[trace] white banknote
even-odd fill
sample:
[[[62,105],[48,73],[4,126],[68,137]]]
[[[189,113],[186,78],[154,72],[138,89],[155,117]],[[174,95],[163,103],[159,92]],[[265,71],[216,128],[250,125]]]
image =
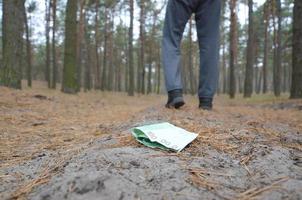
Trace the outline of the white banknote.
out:
[[[164,123],[154,124],[145,126],[137,127],[133,129],[132,128],[132,133],[136,138],[137,140],[145,145],[153,148],[170,149],[179,152],[182,150],[198,136],[199,135],[185,130],[181,128],[175,126],[167,122]]]

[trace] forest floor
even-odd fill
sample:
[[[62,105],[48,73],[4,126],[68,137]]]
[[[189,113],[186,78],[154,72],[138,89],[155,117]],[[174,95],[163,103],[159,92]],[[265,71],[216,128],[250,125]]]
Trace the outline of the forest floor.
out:
[[[167,97],[162,95],[128,97],[125,93],[93,92],[70,95],[36,86],[35,88],[18,91],[0,87],[0,199],[83,199],[87,200],[98,199],[118,200],[123,199],[265,199],[302,199],[302,100],[289,100],[285,97],[277,98],[270,96],[256,96],[248,100],[241,99],[230,100],[225,96],[216,97],[214,110],[210,112],[197,109],[197,98],[186,95],[186,104],[181,110],[169,110],[163,107]],[[129,129],[136,126],[164,121],[169,122],[180,127],[199,134],[198,138],[180,153],[166,152],[145,147],[137,143],[131,135]]]

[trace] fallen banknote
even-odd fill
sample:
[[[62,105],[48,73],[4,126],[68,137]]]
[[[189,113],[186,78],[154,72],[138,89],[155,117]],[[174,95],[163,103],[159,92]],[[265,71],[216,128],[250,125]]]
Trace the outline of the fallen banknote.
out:
[[[131,131],[136,140],[146,146],[153,148],[159,148],[163,150],[173,150],[179,152],[182,150],[198,136],[199,135],[191,132],[190,132],[166,122],[163,123],[155,124],[138,127],[133,128]]]

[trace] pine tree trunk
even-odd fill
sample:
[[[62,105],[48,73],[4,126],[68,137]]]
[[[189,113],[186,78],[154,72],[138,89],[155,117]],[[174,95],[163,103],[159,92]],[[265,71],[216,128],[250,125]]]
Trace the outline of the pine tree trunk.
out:
[[[158,94],[160,93],[161,81],[161,59],[160,59],[161,57],[160,48],[158,48],[158,53],[157,68],[157,74],[158,72],[157,77],[157,89],[156,93]]]
[[[278,28],[276,31],[276,23],[274,23],[274,29],[275,27],[274,35],[275,39],[274,64],[274,71],[273,75],[274,89],[274,93],[276,97],[280,96],[281,92],[281,67],[282,59],[281,61],[282,51],[281,39],[282,29],[282,24],[281,26],[282,19],[281,0],[275,0],[276,6],[276,10],[275,15],[276,15],[278,19],[277,26],[278,24]]]
[[[229,92],[230,98],[235,98],[236,90],[236,83],[235,70],[237,63],[237,13],[236,15],[237,0],[230,0],[230,17],[231,21],[230,28],[230,73],[229,88]]]
[[[188,62],[189,66],[190,82],[190,92],[193,96],[195,93],[195,81],[193,69],[193,50],[192,33],[192,17],[189,21],[189,34],[188,32],[189,36],[189,64]]]
[[[244,96],[245,98],[249,98],[252,96],[253,90],[253,85],[254,57],[254,32],[253,7],[253,0],[248,0],[249,14],[248,34],[247,54],[247,61],[245,73],[244,92]]]
[[[151,83],[152,75],[152,60],[150,59],[151,55],[149,55],[148,70],[148,75],[147,90],[147,94],[150,94],[152,91],[152,81]],[[149,49],[149,54],[151,54],[151,52]]]
[[[133,56],[133,31],[134,13],[134,0],[129,0],[130,14],[130,19],[129,36],[129,82],[128,95],[130,96],[134,96],[134,73]]]
[[[91,75],[91,56],[92,48],[90,40],[90,35],[89,35],[87,26],[88,24],[88,19],[86,19],[86,13],[85,11],[83,18],[84,17],[85,26],[84,24],[85,39],[85,47],[86,51],[85,57],[86,59],[85,64],[84,86],[85,91],[90,90],[91,90],[92,86]]]
[[[84,41],[85,41],[84,37],[85,27],[85,8],[86,0],[81,0],[80,3],[80,15],[78,28],[77,47],[77,73],[78,77],[77,77],[79,88],[81,88],[82,84],[82,71],[83,55]]]
[[[96,66],[95,84],[95,86],[94,84],[95,89],[101,89],[101,78],[100,80],[101,73],[100,64],[99,53],[98,49],[99,49],[99,15],[99,1],[97,0],[95,2],[95,36],[95,48]]]
[[[45,15],[46,21],[45,33],[46,39],[46,63],[45,79],[47,82],[48,88],[51,88],[51,75],[50,70],[51,72],[50,66],[51,62],[50,64],[50,21],[51,15],[50,17],[51,4],[51,0],[47,0],[45,1],[46,17]]]
[[[104,43],[103,60],[103,64],[102,75],[102,79],[101,90],[103,91],[107,89],[107,84],[106,86],[107,80],[107,65],[108,43],[108,9],[106,6],[105,11],[105,18],[104,25],[105,23],[104,30]]]
[[[23,53],[23,35],[24,19],[23,21],[24,14],[23,12],[25,0],[3,0],[2,11],[3,14],[2,19],[2,26],[3,32],[2,36],[3,48],[3,68],[1,69],[0,80],[0,84],[9,87],[17,89],[22,89],[21,79],[22,81],[22,68],[24,56]]]
[[[56,20],[57,22],[56,18],[57,4],[57,0],[53,0],[52,5],[52,13],[53,21],[52,38],[52,49],[53,63],[52,80],[52,88],[55,89],[56,89],[56,86],[58,71],[57,63],[56,52]]]
[[[64,59],[63,78],[62,91],[66,93],[75,93],[77,92],[79,88],[77,78],[77,1],[72,0],[68,0],[67,3],[66,11],[65,26],[65,38]]]
[[[226,46],[225,31],[225,18],[224,18],[226,11],[227,6],[226,5],[226,0],[223,0],[222,8],[221,25],[221,45],[222,51],[222,91],[224,94],[227,93],[227,77],[226,60],[226,54],[225,50]]]
[[[265,32],[264,39],[264,50],[263,67],[263,86],[262,90],[264,94],[267,93],[267,72],[268,64],[269,46],[269,11],[269,4],[267,1],[264,6],[264,34]]]
[[[259,69],[258,68],[259,78],[257,82],[256,94],[257,93],[258,95],[261,91],[261,85],[263,77],[263,71],[262,71]]]
[[[302,39],[301,41],[302,35],[302,1],[300,0],[295,0],[294,2],[293,27],[293,39],[292,43],[293,45],[293,49],[292,60],[293,58],[292,74],[291,93],[290,98],[294,99],[297,98],[302,98]]]
[[[32,57],[31,46],[30,35],[29,24],[28,17],[27,15],[25,5],[23,9],[24,22],[26,37],[26,52],[27,70],[27,83],[28,87],[32,87]]]
[[[139,93],[140,91],[143,95],[145,92],[145,2],[146,1],[142,0],[140,2],[140,39],[140,52],[139,56],[140,56],[139,60],[138,75],[138,83]]]
[[[147,94],[150,94],[152,91],[152,81],[151,83],[152,77],[152,51],[153,47],[152,43],[149,44],[148,53],[148,70],[147,85]],[[151,37],[152,39],[152,36]]]
[[[114,10],[112,10],[111,13],[110,21],[109,25],[110,24],[109,44],[108,58],[109,60],[109,68],[107,82],[107,86],[109,91],[112,91],[113,89],[114,79],[114,67],[115,67],[113,63],[113,43],[114,25]]]

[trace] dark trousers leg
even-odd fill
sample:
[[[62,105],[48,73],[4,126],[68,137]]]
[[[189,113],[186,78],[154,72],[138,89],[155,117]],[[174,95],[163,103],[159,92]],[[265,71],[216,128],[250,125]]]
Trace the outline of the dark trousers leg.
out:
[[[165,75],[165,80],[167,92],[176,89],[182,89],[181,68],[181,54],[180,45],[185,26],[192,14],[191,6],[189,4],[190,1],[182,0],[169,0],[167,7],[163,33],[162,50],[162,57]]]
[[[198,38],[199,42],[200,54],[200,74],[199,87],[198,94],[200,98],[213,98],[217,88],[219,75],[219,70],[218,66],[219,62],[219,32],[220,18],[221,0],[203,0],[196,12],[196,21]]]

